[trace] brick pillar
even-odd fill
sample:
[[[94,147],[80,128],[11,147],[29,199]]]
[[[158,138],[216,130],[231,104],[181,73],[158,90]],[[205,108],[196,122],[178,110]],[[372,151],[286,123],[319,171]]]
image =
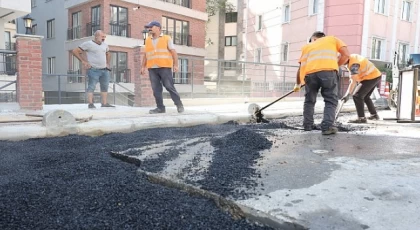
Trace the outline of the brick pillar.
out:
[[[17,101],[19,104],[21,109],[38,110],[42,110],[43,108],[42,94],[43,90],[42,83],[42,57],[41,42],[42,36],[27,35],[21,34],[15,34],[16,42],[16,46],[17,54],[16,58],[17,74]]]
[[[139,46],[134,48],[134,53],[133,51],[134,56],[133,61],[134,59],[134,94],[135,92],[134,101],[134,106],[138,107],[143,106],[153,106],[155,103],[155,101],[149,77],[147,72],[143,75],[140,74],[141,70],[141,59],[144,52],[144,47]]]

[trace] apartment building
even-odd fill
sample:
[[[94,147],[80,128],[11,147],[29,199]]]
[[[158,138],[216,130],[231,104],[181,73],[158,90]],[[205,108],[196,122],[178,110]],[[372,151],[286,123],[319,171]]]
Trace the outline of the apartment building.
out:
[[[230,10],[217,12],[213,15],[209,15],[209,19],[206,28],[206,56],[207,62],[205,70],[205,76],[210,80],[216,80],[219,74],[222,74],[224,78],[234,78],[238,75],[236,71],[238,67],[237,63],[238,57],[238,49],[240,49],[240,45],[238,41],[238,34],[242,36],[242,32],[237,30],[243,28],[238,28],[238,0],[228,0],[227,2],[233,8]]]
[[[391,63],[394,57],[394,52],[398,51],[400,63],[406,61],[410,53],[418,53],[420,44],[420,0],[297,0],[293,1],[287,0],[278,1],[260,0],[244,0],[244,32],[244,59],[251,62],[278,63],[285,65],[297,65],[302,46],[307,43],[310,36],[316,30],[324,31],[328,35],[337,36],[347,43],[351,52],[360,54],[367,57],[381,67]],[[294,70],[286,74],[285,81],[294,82]],[[280,77],[280,73],[270,77],[273,82]]]
[[[17,17],[21,17],[29,13],[31,9],[30,6],[30,0],[15,0],[13,1],[0,1],[0,33],[4,33],[0,38],[0,102],[7,102],[16,101],[16,84],[10,84],[16,81],[16,45],[14,37],[16,33],[16,27],[15,20]]]
[[[31,17],[35,18],[33,34],[44,36],[43,45],[43,74],[84,74],[85,72],[80,61],[72,55],[71,51],[82,43],[91,39],[94,32],[99,29],[104,31],[107,35],[106,43],[110,46],[111,56],[112,80],[124,86],[118,90],[125,93],[134,92],[134,47],[142,46],[144,42],[143,35],[144,25],[153,20],[161,21],[163,33],[171,36],[179,56],[179,72],[173,76],[180,92],[188,91],[191,87],[190,73],[191,69],[188,58],[194,57],[203,58],[205,54],[205,24],[207,17],[205,10],[205,1],[178,0],[65,0],[33,0]],[[69,77],[65,83],[61,82],[70,94],[78,93],[82,96],[84,89],[84,77]],[[44,89],[56,92],[57,88],[57,79],[48,81],[46,76],[44,80]],[[199,82],[199,79],[194,79],[194,82]]]

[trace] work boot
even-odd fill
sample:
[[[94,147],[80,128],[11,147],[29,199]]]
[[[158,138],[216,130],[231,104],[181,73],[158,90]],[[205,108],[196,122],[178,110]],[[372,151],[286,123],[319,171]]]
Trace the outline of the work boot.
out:
[[[177,106],[177,110],[179,114],[180,113],[184,112],[184,108],[183,105],[179,105],[181,106]]]
[[[311,131],[317,128],[314,124],[310,125],[304,125],[304,131]]]
[[[96,107],[93,103],[89,103],[91,104],[88,104],[88,108],[91,109],[95,109]]]
[[[335,127],[331,127],[327,130],[322,131],[322,135],[327,135],[336,134],[338,131],[339,130]]]
[[[369,117],[366,119],[373,120],[378,120],[381,118],[376,114],[374,114]]]
[[[367,119],[365,117],[361,118],[360,117],[358,118],[353,120],[349,120],[348,123],[353,123],[358,124],[367,123]]]
[[[149,111],[150,114],[153,114],[164,113],[167,111],[165,109],[157,108],[154,109]]]
[[[102,104],[101,107],[115,107],[115,106],[108,103],[104,104]]]

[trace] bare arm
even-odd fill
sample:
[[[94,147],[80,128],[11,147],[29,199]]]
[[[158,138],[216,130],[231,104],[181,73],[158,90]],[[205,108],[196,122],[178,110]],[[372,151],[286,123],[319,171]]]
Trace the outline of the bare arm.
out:
[[[144,52],[142,55],[141,62],[141,66],[142,68],[146,68],[147,58],[146,60],[146,55]]]
[[[109,52],[107,52],[106,55],[106,60],[107,66],[110,66],[111,57],[111,53]]]
[[[296,84],[301,84],[300,79],[300,65],[297,71],[296,80]]]
[[[83,50],[78,47],[72,50],[72,54],[82,62],[87,62],[87,60],[85,60],[82,56],[82,55],[84,52]]]
[[[171,49],[170,52],[172,56],[173,60],[173,65],[177,67],[178,65],[178,57],[177,53],[175,49]]]
[[[349,59],[350,55],[350,53],[347,47],[345,46],[343,47],[341,47],[339,51],[340,55],[340,58],[338,62],[338,65],[341,66],[347,63]]]

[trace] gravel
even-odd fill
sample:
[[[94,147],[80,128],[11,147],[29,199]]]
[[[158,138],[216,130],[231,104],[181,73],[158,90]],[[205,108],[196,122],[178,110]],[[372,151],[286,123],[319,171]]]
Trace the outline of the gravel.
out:
[[[150,183],[145,177],[136,173],[136,166],[111,157],[109,151],[124,148],[125,145],[140,146],[148,140],[170,138],[170,134],[179,136],[194,135],[204,130],[209,130],[214,127],[196,127],[191,129],[160,129],[144,131],[128,134],[113,134],[94,138],[82,136],[71,136],[59,138],[37,139],[19,142],[0,142],[0,212],[0,229],[268,229],[249,223],[245,220],[233,220],[230,215],[217,208],[212,201],[199,197],[192,196],[181,191]],[[229,127],[220,127],[223,131]]]
[[[197,181],[203,189],[214,192],[225,197],[230,196],[237,198],[245,198],[245,194],[242,192],[234,189],[240,187],[254,187],[256,183],[253,179],[258,176],[256,170],[253,166],[261,156],[260,151],[271,148],[272,144],[269,140],[262,135],[252,130],[246,128],[242,128],[234,132],[223,137],[214,139],[210,142],[216,149],[213,158],[213,160],[204,179]]]

